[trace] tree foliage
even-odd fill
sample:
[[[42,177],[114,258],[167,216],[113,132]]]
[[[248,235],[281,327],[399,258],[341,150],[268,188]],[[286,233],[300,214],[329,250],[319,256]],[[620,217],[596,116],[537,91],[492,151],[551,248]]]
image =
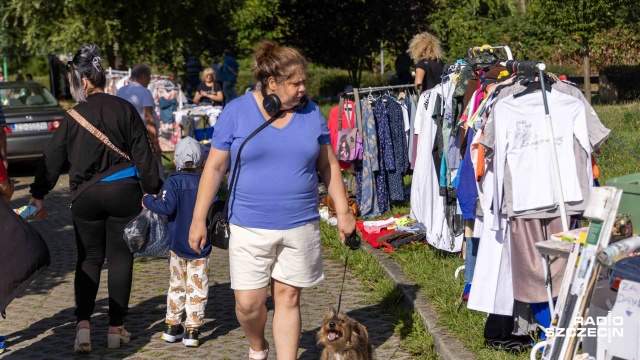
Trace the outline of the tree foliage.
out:
[[[263,39],[274,39],[282,44],[299,47],[313,63],[349,70],[351,84],[360,84],[363,70],[375,68],[374,63],[383,43],[386,58],[406,51],[408,40],[419,31],[430,30],[441,39],[447,60],[465,58],[469,47],[488,43],[510,45],[517,59],[541,60],[557,64],[574,66],[582,62],[583,37],[589,41],[593,64],[599,67],[623,63],[636,63],[640,52],[640,4],[629,0],[436,0],[409,0],[402,2],[374,0],[218,0],[211,2],[156,0],[0,0],[1,17],[5,22],[4,53],[12,57],[46,53],[73,53],[83,42],[95,42],[101,47],[111,66],[115,63],[116,53],[127,68],[138,62],[144,62],[162,70],[181,70],[188,53],[201,56],[204,61],[230,47],[240,58],[250,55],[256,43]]]
[[[466,58],[468,48],[485,44],[497,44],[501,34],[497,34],[494,30],[500,28],[501,23],[518,14],[513,0],[473,0],[467,1],[445,0],[436,0],[437,9],[429,17],[430,28],[441,40],[445,48],[449,60],[454,60],[460,58]]]
[[[539,2],[537,9],[537,15],[545,21],[550,23],[562,29],[567,33],[578,37],[590,39],[600,30],[612,27],[616,22],[616,16],[620,9],[626,7],[633,2],[630,0],[535,0]]]
[[[240,55],[249,55],[257,42],[266,39],[280,40],[282,37],[282,32],[286,25],[286,21],[281,17],[279,13],[280,0],[245,0],[243,4],[234,11],[230,12],[230,17],[231,21],[229,25],[231,29],[235,34],[235,48]]]
[[[538,0],[540,5],[538,9],[540,16],[543,16],[546,21],[563,30],[570,36],[579,41],[582,49],[584,82],[586,91],[585,95],[589,101],[591,96],[590,81],[590,42],[600,30],[612,28],[616,23],[616,14],[633,3],[633,0]]]
[[[362,71],[371,67],[372,55],[380,50],[381,42],[386,46],[398,51],[405,51],[409,38],[417,31],[426,28],[425,20],[434,5],[427,1],[414,0],[398,3],[385,0],[345,0],[341,1],[329,0],[281,0],[280,13],[285,20],[286,26],[282,31],[282,40],[286,43],[299,47],[315,62],[330,67],[340,67],[348,70],[352,84],[358,86],[361,80]]]
[[[207,32],[205,25],[210,14],[216,14],[214,5],[208,2],[197,2],[192,0],[178,1],[155,1],[147,0],[127,1],[92,0],[0,0],[4,8],[3,18],[7,31],[7,54],[18,55],[44,53],[74,53],[81,43],[92,42],[98,44],[112,66],[117,50],[130,66],[135,62],[146,62],[153,65],[176,69],[181,68],[187,52],[200,52],[212,34]]]

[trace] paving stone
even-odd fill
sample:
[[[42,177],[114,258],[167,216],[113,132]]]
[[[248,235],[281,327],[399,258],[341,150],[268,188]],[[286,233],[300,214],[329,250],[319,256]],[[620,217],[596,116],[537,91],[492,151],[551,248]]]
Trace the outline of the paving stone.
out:
[[[70,199],[67,175],[62,175],[55,188],[46,198],[46,205],[51,217],[43,221],[31,221],[45,238],[51,253],[51,266],[7,308],[7,319],[0,323],[1,330],[7,337],[7,349],[0,359],[176,359],[247,359],[248,343],[235,317],[233,292],[230,288],[227,252],[216,249],[212,252],[210,276],[211,282],[205,321],[201,329],[201,347],[187,348],[180,343],[171,344],[160,340],[164,325],[169,272],[166,259],[136,259],[129,314],[126,320],[126,328],[133,333],[132,341],[118,349],[107,349],[106,338],[108,322],[107,263],[103,269],[95,313],[92,319],[92,353],[85,355],[72,355],[75,330],[73,283],[76,258],[75,238],[69,209]],[[378,359],[413,359],[403,348],[401,339],[395,334],[393,317],[383,311],[381,305],[369,303],[368,292],[352,274],[348,271],[342,301],[342,310],[368,327]],[[332,308],[336,307],[342,280],[343,264],[324,258],[325,281],[313,288],[304,291],[301,299],[302,333],[298,355],[300,359],[318,359],[321,351],[316,345],[316,334],[323,317]],[[26,205],[30,196],[27,189],[33,177],[23,176],[13,179],[17,187],[13,202],[14,207]],[[269,316],[266,336],[272,345],[272,359],[276,358],[271,328],[274,302],[268,299]]]

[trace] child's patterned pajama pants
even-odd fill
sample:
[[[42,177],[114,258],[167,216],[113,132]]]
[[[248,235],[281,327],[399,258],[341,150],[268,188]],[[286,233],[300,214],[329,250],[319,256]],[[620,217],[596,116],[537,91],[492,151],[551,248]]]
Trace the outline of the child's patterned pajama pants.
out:
[[[170,286],[167,299],[167,305],[166,324],[179,325],[186,310],[185,328],[189,329],[194,328],[199,328],[203,321],[204,317],[204,312],[207,302],[209,283],[208,275],[209,267],[209,258],[191,259],[181,258],[172,251],[170,253]]]

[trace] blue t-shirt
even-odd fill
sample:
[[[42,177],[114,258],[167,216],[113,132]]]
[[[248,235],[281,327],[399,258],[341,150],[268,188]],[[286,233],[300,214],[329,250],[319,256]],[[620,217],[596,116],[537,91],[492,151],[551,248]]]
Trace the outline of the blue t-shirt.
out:
[[[280,230],[291,229],[319,219],[318,204],[318,179],[316,171],[316,163],[321,145],[330,145],[331,141],[327,124],[316,104],[310,101],[305,109],[294,114],[290,121],[280,130],[271,124],[249,140],[242,151],[235,194],[231,192],[230,215],[230,222],[240,226],[264,229]],[[223,110],[216,124],[212,139],[212,146],[218,150],[231,151],[230,174],[232,174],[237,152],[243,141],[255,130],[266,121],[252,93],[248,93],[230,102]]]
[[[232,69],[234,73],[238,73],[238,64],[236,60],[232,57],[228,56],[224,58],[222,66],[222,81],[236,81],[236,76],[232,74],[232,73],[228,71],[227,66],[228,66]]]
[[[140,84],[136,82],[132,82],[127,85],[121,88],[117,91],[116,96],[117,96],[126,100],[133,104],[144,122],[144,115],[143,108],[148,107],[155,108],[155,103],[151,91],[146,88]]]

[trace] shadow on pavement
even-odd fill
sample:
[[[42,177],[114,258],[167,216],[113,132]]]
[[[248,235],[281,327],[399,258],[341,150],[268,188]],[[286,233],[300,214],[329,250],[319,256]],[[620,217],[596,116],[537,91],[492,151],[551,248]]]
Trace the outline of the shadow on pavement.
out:
[[[160,295],[132,304],[125,322],[125,328],[133,334],[130,344],[124,344],[118,349],[107,349],[106,342],[106,337],[108,325],[108,299],[102,299],[96,302],[96,309],[91,321],[92,325],[92,353],[80,355],[73,355],[73,345],[75,337],[75,317],[73,313],[74,308],[67,308],[50,317],[42,319],[32,324],[26,329],[16,332],[7,334],[7,349],[2,357],[6,359],[24,359],[33,358],[37,354],[48,353],[47,358],[56,359],[67,359],[72,357],[80,359],[97,359],[106,356],[110,358],[124,358],[138,353],[149,344],[154,343],[150,350],[174,345],[166,343],[160,339],[160,335],[164,329],[164,323],[166,308],[166,295]],[[201,338],[201,347],[207,342],[223,336],[239,327],[233,308],[229,309],[227,300],[220,302],[219,299],[227,299],[234,296],[229,283],[216,284],[210,288],[209,295],[210,304],[206,310],[207,318],[201,329],[202,334],[212,332]],[[35,343],[23,348],[11,352],[11,348],[34,339],[39,339]],[[55,349],[54,354],[50,351]]]
[[[51,259],[51,264],[19,297],[30,295],[42,295],[47,294],[54,288],[64,281],[67,275],[75,271],[77,252],[73,227],[70,218],[70,211],[68,206],[56,205],[58,206],[46,206],[50,216],[46,220],[28,219],[29,223],[38,230],[49,248]],[[45,200],[52,204],[55,202],[63,204],[70,203],[70,194],[53,193]],[[11,206],[15,208],[28,204],[30,197],[23,196],[12,199]]]

